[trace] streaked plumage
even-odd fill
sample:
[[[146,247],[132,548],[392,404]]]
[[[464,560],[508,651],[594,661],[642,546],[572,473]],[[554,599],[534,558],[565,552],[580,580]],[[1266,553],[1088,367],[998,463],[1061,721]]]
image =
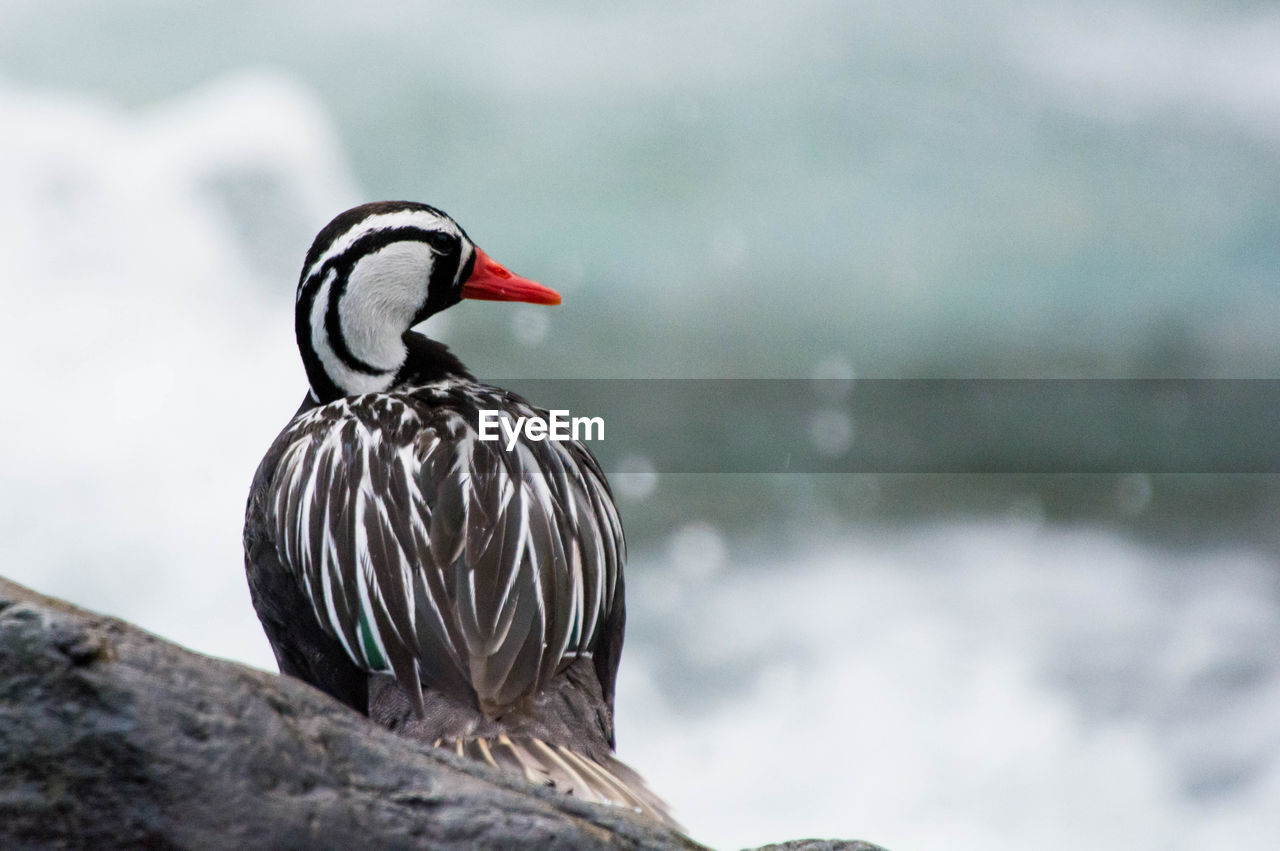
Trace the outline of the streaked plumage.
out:
[[[477,439],[478,410],[499,409],[512,417],[546,415],[514,394],[478,383],[444,347],[408,329],[464,297],[557,303],[558,295],[497,267],[444,213],[424,205],[393,201],[348,210],[323,229],[307,255],[298,289],[296,332],[311,388],[307,399],[267,453],[254,479],[245,520],[246,565],[254,602],[283,672],[306,680],[384,725],[583,797],[634,807],[666,821],[665,809],[634,773],[613,758],[613,691],[624,626],[622,529],[605,477],[582,443],[521,440],[514,449]]]

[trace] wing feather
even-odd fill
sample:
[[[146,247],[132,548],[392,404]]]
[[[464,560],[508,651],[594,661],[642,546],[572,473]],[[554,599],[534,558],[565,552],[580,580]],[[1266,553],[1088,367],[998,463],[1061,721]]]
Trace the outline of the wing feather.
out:
[[[614,594],[625,553],[620,523],[604,478],[591,454],[579,443],[523,442],[512,452],[498,443],[478,441],[476,408],[505,406],[516,415],[543,415],[517,398],[476,385],[457,382],[401,394],[379,393],[339,400],[300,415],[281,438],[287,442],[271,486],[270,505],[277,551],[311,601],[316,616],[356,664],[370,671],[393,673],[421,713],[421,685],[445,691],[495,716],[543,685],[576,656],[590,654],[615,603]]]

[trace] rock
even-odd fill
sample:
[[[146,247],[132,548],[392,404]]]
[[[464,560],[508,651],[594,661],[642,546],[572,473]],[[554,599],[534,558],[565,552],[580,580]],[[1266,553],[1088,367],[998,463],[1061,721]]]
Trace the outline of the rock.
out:
[[[586,803],[392,733],[298,681],[193,653],[121,621],[87,612],[0,578],[0,848],[425,848],[597,848],[702,849],[689,838],[621,809]],[[871,850],[862,844],[821,844],[811,840],[774,848]]]
[[[749,851],[886,851],[879,846],[856,840],[833,840],[803,839],[763,846]]]

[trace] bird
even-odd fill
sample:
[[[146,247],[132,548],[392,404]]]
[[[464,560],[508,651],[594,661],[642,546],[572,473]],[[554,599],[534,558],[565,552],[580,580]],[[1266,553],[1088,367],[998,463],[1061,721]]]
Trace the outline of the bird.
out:
[[[482,251],[449,215],[424,203],[387,200],[349,208],[320,230],[305,257],[295,300],[295,332],[309,387],[299,409],[269,448],[256,471],[247,501],[244,534],[246,572],[252,600],[282,673],[307,682],[386,728],[587,800],[617,805],[677,828],[665,803],[615,754],[614,695],[625,625],[623,528],[606,477],[593,453],[580,441],[531,440],[524,432],[513,445],[479,439],[479,412],[496,411],[504,418],[547,416],[517,394],[478,381],[445,345],[411,329],[465,299],[559,305],[558,292],[508,271]]]

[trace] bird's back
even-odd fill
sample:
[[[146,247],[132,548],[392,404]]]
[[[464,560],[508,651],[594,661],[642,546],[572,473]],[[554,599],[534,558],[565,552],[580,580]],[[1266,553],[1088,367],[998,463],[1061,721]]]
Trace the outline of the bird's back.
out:
[[[249,502],[245,536],[248,572],[254,601],[283,672],[302,678],[389,728],[587,798],[626,804],[662,816],[661,804],[633,772],[613,758],[613,693],[625,619],[621,570],[625,552],[621,528],[605,479],[589,450],[579,442],[523,441],[513,449],[477,438],[478,411],[489,406],[513,416],[546,416],[518,397],[465,379],[435,381],[410,390],[341,399],[323,406],[306,405],[281,434],[260,467]]]

